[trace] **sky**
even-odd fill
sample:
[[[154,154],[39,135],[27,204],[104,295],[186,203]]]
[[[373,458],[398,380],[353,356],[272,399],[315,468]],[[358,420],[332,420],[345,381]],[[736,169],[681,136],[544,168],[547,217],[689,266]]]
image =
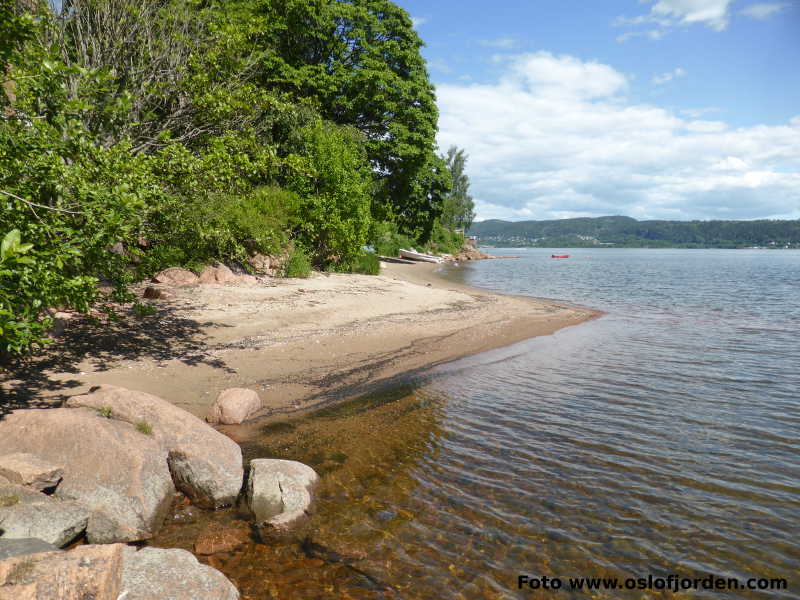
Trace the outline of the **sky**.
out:
[[[394,0],[410,13],[421,39],[440,110],[438,142],[442,151],[454,144],[469,154],[467,167],[478,220],[494,218],[509,220],[549,219],[581,216],[626,215],[640,219],[800,219],[800,0],[494,0]]]

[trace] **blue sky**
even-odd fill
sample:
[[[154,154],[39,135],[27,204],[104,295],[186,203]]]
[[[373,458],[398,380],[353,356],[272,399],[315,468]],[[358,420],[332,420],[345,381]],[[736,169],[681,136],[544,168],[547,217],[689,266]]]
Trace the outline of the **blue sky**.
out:
[[[411,15],[426,46],[424,52],[437,92],[440,111],[439,146],[459,145],[470,155],[468,168],[479,219],[500,218],[512,220],[624,214],[639,218],[701,219],[800,218],[800,0],[765,1],[741,0],[499,0],[493,3],[473,0],[397,0]]]

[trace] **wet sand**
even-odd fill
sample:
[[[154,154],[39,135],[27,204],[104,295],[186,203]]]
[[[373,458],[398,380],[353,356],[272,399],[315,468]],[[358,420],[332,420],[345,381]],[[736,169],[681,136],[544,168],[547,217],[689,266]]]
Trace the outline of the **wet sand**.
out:
[[[176,289],[175,299],[158,302],[158,313],[143,319],[68,332],[43,358],[28,364],[25,371],[12,371],[0,385],[3,398],[10,398],[10,407],[39,406],[87,391],[93,385],[108,383],[153,393],[203,418],[219,391],[233,386],[255,389],[264,401],[266,416],[307,409],[334,399],[364,393],[402,373],[424,370],[451,360],[553,332],[599,316],[597,311],[548,301],[495,294],[454,284],[436,274],[438,264],[383,263],[380,276],[318,273],[307,279],[252,281],[231,286],[213,285]]]

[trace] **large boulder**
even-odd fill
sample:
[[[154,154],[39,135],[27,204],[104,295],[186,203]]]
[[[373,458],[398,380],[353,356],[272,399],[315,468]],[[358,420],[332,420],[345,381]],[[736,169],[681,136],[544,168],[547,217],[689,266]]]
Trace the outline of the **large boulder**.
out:
[[[188,285],[196,285],[199,281],[198,276],[189,270],[177,267],[171,267],[160,272],[152,277],[151,281],[155,283],[159,283],[179,286]]]
[[[72,407],[88,407],[110,414],[111,419],[135,424],[145,422],[152,426],[152,439],[167,452],[169,469],[176,487],[185,494],[198,506],[214,508],[232,504],[240,492],[244,475],[240,447],[228,437],[218,432],[203,421],[180,408],[156,396],[111,385],[103,385],[91,390],[89,394],[70,398],[66,405]]]
[[[18,451],[32,454],[46,461],[65,465],[64,476],[55,493],[60,498],[79,502],[90,510],[87,532],[88,539],[94,543],[109,543],[119,541],[135,541],[150,538],[160,527],[175,492],[163,447],[153,436],[140,432],[131,424],[103,417],[95,410],[58,408],[17,410],[0,421],[0,454]]]
[[[223,264],[217,264],[219,265],[206,267],[199,275],[199,283],[204,284],[226,284],[235,283],[239,280],[236,274],[233,273],[230,268]]]
[[[34,455],[23,453],[15,453],[8,455],[0,456],[0,475],[11,482],[30,487],[36,490],[41,491],[56,488],[63,475],[63,467],[42,460]]]
[[[149,547],[138,551],[134,548],[128,546],[124,551],[122,578],[122,588],[125,600],[193,600],[202,599],[225,600],[236,600],[240,597],[237,589],[223,574],[211,567],[202,564],[188,551],[177,549],[164,549]]]
[[[223,391],[218,395],[206,419],[209,423],[230,424],[240,424],[251,418],[260,411],[263,405],[258,395],[255,391],[244,388],[231,388]]]
[[[285,531],[300,523],[309,513],[313,499],[312,492],[319,479],[315,471],[310,467],[300,462],[276,459],[255,459],[250,462],[250,470],[246,490],[246,498],[248,506],[255,516],[257,526],[281,532]]]
[[[123,544],[107,545],[85,545],[68,552],[61,551],[22,555],[0,560],[0,600],[103,600],[118,600],[121,596]]]

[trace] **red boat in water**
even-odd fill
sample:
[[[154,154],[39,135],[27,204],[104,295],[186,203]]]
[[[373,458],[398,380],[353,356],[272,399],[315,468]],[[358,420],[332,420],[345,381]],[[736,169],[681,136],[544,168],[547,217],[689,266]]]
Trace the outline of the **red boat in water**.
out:
[[[572,255],[568,254],[553,254],[552,253],[551,258],[558,259],[565,259],[570,257]]]

